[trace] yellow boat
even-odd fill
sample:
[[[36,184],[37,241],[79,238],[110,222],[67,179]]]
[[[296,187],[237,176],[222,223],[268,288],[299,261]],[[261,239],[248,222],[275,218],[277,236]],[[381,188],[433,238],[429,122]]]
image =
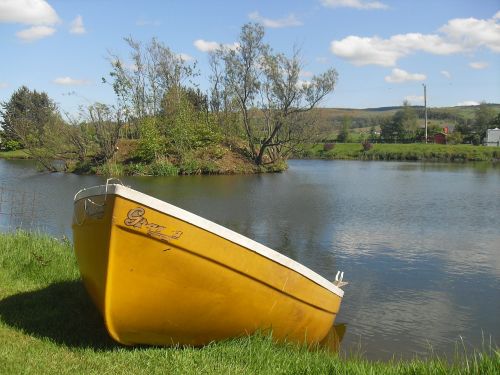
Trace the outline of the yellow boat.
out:
[[[73,225],[74,246],[83,283],[103,317],[110,336],[121,344],[186,345],[200,346],[213,341],[270,330],[275,339],[315,344],[326,337],[338,312],[343,294],[342,281],[331,282],[299,263],[267,247],[226,228],[172,205],[119,184],[107,184],[81,190],[75,195]]]

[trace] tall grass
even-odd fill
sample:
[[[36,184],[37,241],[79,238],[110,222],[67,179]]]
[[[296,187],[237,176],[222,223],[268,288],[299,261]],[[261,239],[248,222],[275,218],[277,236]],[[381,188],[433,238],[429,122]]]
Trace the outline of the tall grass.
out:
[[[441,358],[422,360],[379,362],[368,361],[360,357],[343,358],[319,348],[313,349],[289,343],[277,344],[267,335],[261,334],[211,344],[201,348],[124,347],[113,342],[106,333],[100,316],[90,302],[81,284],[71,244],[67,240],[53,238],[46,235],[17,232],[0,235],[0,374],[276,374],[500,374],[500,352],[490,344],[483,351],[464,354],[463,350],[453,363]]]

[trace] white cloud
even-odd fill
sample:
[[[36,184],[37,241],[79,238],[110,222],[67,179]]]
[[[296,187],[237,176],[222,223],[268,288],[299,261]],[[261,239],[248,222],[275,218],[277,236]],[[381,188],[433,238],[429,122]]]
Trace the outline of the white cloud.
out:
[[[310,77],[314,76],[314,73],[313,73],[309,71],[301,71],[300,74],[300,76],[307,78],[312,78]]]
[[[445,77],[448,79],[451,79],[451,73],[447,72],[449,71],[444,70],[443,69],[440,73]]]
[[[482,62],[478,61],[477,62],[473,62],[469,63],[469,66],[474,69],[478,69],[478,70],[487,68],[490,65],[486,62]]]
[[[349,61],[355,65],[359,66],[372,64],[386,66],[392,66],[396,65],[397,60],[405,54],[395,48],[387,41],[385,41],[377,37],[370,38],[368,37],[349,36],[339,41],[332,41],[330,47],[331,52],[336,55]]]
[[[385,77],[385,81],[391,83],[403,83],[409,81],[422,81],[426,79],[426,75],[418,73],[409,73],[404,70],[396,68],[392,70],[391,75]]]
[[[470,101],[465,101],[457,103],[456,106],[475,106],[480,105],[480,103],[476,101],[468,100]]]
[[[336,8],[339,7],[346,7],[360,9],[387,9],[388,7],[387,5],[378,1],[351,0],[321,0],[321,4],[326,7]]]
[[[345,59],[358,66],[367,65],[395,66],[400,58],[416,52],[425,52],[438,55],[446,55],[464,52],[470,52],[482,46],[488,48],[495,53],[500,52],[500,17],[499,12],[490,20],[479,20],[474,18],[450,20],[447,24],[439,29],[440,34],[431,34],[411,33],[394,35],[387,39],[383,39],[377,36],[369,37],[363,37],[352,35],[348,36],[341,40],[331,41],[330,49],[333,54]]]
[[[424,101],[424,96],[422,95],[409,95],[405,97],[404,100],[410,102],[410,104],[421,103],[425,102]]]
[[[56,29],[52,26],[61,21],[54,9],[44,0],[0,0],[0,23],[19,23],[32,26],[28,28],[17,32],[16,36],[24,42],[31,42],[51,35],[55,33]]]
[[[203,52],[213,52],[220,49],[225,49],[234,50],[238,48],[239,44],[235,42],[236,43],[230,44],[221,44],[217,42],[213,41],[207,41],[202,39],[198,39],[193,43],[195,47],[199,50]]]
[[[83,23],[83,19],[81,15],[78,15],[72,22],[71,24],[70,33],[77,34],[82,34],[86,33],[86,30]]]
[[[16,36],[25,42],[30,42],[50,36],[55,33],[56,29],[52,27],[48,26],[32,26],[32,27],[20,31],[16,33]]]
[[[53,25],[59,22],[59,17],[53,8],[44,0],[0,0],[0,23],[4,22],[7,23],[20,23],[30,25]]]
[[[194,59],[193,57],[188,54],[184,53],[180,53],[176,55],[181,59],[186,62],[191,61],[195,60]]]
[[[76,79],[67,76],[65,77],[59,77],[55,79],[54,79],[53,83],[60,85],[69,86],[78,86],[85,85],[90,83],[88,80]]]
[[[474,50],[481,46],[487,47],[494,52],[499,53],[500,51],[500,25],[498,22],[500,19],[498,16],[499,12],[492,18],[487,20],[473,18],[459,19],[452,19],[445,25],[438,30],[442,32],[451,40],[456,43],[459,43],[465,50]]]
[[[214,41],[206,41],[202,39],[199,39],[194,42],[194,46],[199,50],[203,52],[211,52],[215,51],[220,48],[220,44]]]
[[[8,83],[4,82],[0,82],[0,89],[3,89],[8,87],[9,86]]]
[[[436,54],[444,55],[461,51],[460,45],[445,42],[438,35],[426,35],[418,33],[408,33],[395,35],[388,39],[382,39],[376,36],[372,37],[367,37],[349,36],[339,41],[333,41],[330,46],[331,52],[338,56],[347,59],[356,66],[367,65],[396,66],[397,60],[418,50]]]
[[[249,14],[248,17],[252,20],[262,24],[264,27],[271,28],[277,28],[294,27],[304,25],[300,20],[298,20],[294,14],[289,14],[287,17],[279,19],[274,19],[266,18],[262,16],[256,11]]]

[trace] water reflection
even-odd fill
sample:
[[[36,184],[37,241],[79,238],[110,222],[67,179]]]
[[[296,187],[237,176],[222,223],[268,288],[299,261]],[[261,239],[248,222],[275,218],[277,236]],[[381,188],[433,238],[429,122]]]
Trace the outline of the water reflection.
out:
[[[500,344],[500,232],[500,167],[471,164],[435,164],[386,162],[291,161],[289,171],[279,174],[256,176],[210,176],[147,178],[125,178],[124,183],[136,189],[191,211],[237,231],[285,254],[332,280],[338,268],[344,271],[348,282],[337,322],[345,322],[349,325],[342,342],[342,350],[360,349],[369,358],[384,359],[396,356],[411,357],[429,352],[431,346],[436,353],[453,354],[455,341],[462,337],[473,346],[480,347],[484,336]],[[70,228],[73,195],[78,189],[104,182],[100,177],[37,173],[28,162],[0,161],[0,183],[37,193],[40,197],[37,210],[43,213],[42,229],[58,235],[71,235]]]

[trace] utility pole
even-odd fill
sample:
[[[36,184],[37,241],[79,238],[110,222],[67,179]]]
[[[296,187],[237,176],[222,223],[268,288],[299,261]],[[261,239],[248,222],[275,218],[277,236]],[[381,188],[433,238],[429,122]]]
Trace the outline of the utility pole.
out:
[[[427,143],[427,139],[428,135],[427,130],[428,123],[427,116],[427,108],[426,91],[426,84],[422,84],[424,89],[424,104],[425,122],[425,143]]]

